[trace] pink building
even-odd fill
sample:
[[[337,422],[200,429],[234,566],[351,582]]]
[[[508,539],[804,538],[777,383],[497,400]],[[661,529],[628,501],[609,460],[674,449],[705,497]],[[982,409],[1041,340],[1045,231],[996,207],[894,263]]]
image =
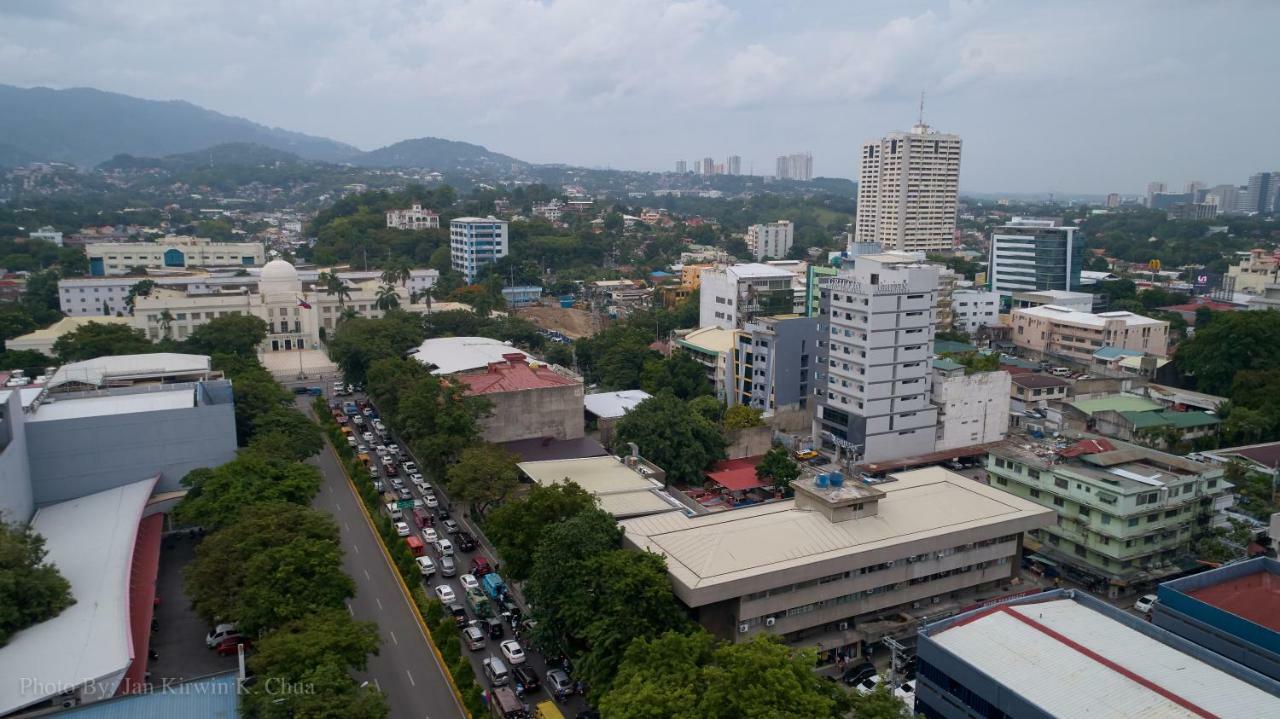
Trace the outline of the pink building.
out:
[[[1166,357],[1168,353],[1168,322],[1153,319],[1125,311],[1106,312],[1097,314],[1078,311],[1055,305],[1045,305],[1037,307],[1014,309],[1011,314],[1012,340],[1018,346],[1035,352],[1057,354],[1091,365],[1093,354],[1103,347],[1121,348],[1143,352],[1159,357]]]

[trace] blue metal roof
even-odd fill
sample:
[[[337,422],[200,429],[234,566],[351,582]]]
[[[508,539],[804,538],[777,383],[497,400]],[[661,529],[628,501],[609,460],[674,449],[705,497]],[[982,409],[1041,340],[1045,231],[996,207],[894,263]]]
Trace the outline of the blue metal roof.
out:
[[[175,716],[184,719],[234,719],[238,718],[239,698],[236,671],[225,673],[166,686],[157,683],[153,684],[151,693],[133,694],[80,706],[58,713],[59,719],[170,719]]]
[[[1102,347],[1093,353],[1093,357],[1100,359],[1114,359],[1123,357],[1142,356],[1143,352],[1123,348],[1111,347]]]

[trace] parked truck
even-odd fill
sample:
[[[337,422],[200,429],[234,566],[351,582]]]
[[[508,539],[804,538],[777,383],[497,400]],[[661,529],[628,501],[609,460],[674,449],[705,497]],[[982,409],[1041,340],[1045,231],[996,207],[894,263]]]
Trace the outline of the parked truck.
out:
[[[491,599],[498,601],[506,591],[505,584],[500,576],[495,572],[491,572],[486,574],[482,577],[480,582],[485,594]]]
[[[467,606],[478,619],[486,620],[494,616],[493,609],[488,597],[476,589],[466,589],[465,600]]]

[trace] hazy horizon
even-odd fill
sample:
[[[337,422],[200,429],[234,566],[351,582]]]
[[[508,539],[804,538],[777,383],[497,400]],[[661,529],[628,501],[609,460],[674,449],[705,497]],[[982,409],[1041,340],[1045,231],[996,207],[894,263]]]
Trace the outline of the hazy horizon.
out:
[[[775,156],[811,150],[815,176],[856,178],[860,142],[915,123],[920,91],[926,92],[925,122],[963,138],[962,189],[975,193],[1140,194],[1150,180],[1165,181],[1174,192],[1190,181],[1243,184],[1251,173],[1280,167],[1280,140],[1275,133],[1252,133],[1248,143],[1221,142],[1277,116],[1280,100],[1272,92],[1271,36],[1280,23],[1280,4],[1163,2],[1022,4],[1003,2],[811,2],[798,11],[761,0],[643,0],[608,4],[579,0],[528,1],[270,0],[189,6],[146,0],[113,7],[88,0],[17,0],[0,6],[0,82],[22,86],[89,87],[152,99],[178,99],[268,125],[331,138],[366,149],[426,135],[470,142],[531,162],[671,172],[678,161],[741,155],[743,173],[772,174]]]

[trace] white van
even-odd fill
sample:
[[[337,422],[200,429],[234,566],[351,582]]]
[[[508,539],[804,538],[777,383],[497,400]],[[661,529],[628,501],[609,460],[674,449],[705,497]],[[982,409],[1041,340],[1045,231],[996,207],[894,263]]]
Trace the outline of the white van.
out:
[[[1070,369],[1066,367],[1055,367],[1050,370],[1050,374],[1060,377],[1068,377],[1073,373]]]
[[[482,661],[484,672],[491,684],[496,687],[508,684],[510,680],[510,674],[503,660],[495,656],[490,656]]]
[[[390,502],[386,504],[386,508],[390,516],[393,521],[403,521],[403,514],[397,504],[398,503]]]

